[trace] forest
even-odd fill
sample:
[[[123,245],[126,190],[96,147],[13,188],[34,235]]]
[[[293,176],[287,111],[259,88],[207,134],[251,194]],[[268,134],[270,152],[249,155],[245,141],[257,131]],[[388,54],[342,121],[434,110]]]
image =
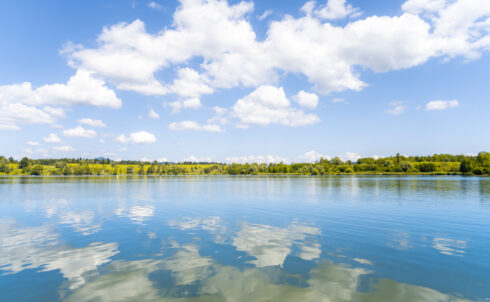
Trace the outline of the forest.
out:
[[[226,163],[204,162],[182,162],[176,163],[168,162],[116,161],[106,158],[87,159],[79,158],[41,159],[30,159],[25,157],[20,160],[0,156],[0,175],[346,175],[350,174],[365,175],[396,175],[400,174],[415,175],[490,175],[490,152],[481,152],[476,155],[461,155],[437,154],[426,156],[405,156],[398,154],[390,157],[376,158],[361,158],[356,161],[343,161],[337,157],[330,159],[322,158],[314,163]]]

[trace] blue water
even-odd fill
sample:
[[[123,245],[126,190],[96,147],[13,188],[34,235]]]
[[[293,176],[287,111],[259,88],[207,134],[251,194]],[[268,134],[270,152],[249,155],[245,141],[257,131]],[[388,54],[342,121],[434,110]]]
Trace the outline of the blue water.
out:
[[[207,177],[20,177],[0,178],[0,301],[323,301],[490,301],[490,178],[464,177]]]

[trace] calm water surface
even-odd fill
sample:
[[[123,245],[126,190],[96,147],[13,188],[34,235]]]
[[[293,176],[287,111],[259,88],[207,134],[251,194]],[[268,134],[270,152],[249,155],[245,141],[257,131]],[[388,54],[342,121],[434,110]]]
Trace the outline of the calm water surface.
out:
[[[316,301],[490,301],[490,178],[461,177],[143,177],[0,178],[0,301]]]

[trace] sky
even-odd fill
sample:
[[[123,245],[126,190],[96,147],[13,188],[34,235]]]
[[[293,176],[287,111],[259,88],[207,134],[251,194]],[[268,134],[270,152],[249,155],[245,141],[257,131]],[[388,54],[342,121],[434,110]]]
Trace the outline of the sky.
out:
[[[314,162],[321,157],[354,160],[360,157],[379,157],[397,154],[424,155],[437,153],[472,154],[490,150],[490,0],[290,1],[161,0],[157,1],[129,0],[46,1],[24,0],[3,2],[0,12],[0,154],[16,158],[107,157],[116,160],[250,162]]]

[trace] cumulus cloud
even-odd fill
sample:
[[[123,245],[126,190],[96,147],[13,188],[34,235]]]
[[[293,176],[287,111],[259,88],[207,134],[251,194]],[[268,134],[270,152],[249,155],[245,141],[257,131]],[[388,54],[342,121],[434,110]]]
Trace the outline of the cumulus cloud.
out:
[[[441,100],[434,100],[436,101],[431,101],[426,104],[425,109],[429,111],[432,110],[443,110],[453,108],[459,106],[459,104],[458,100],[447,100],[449,101]]]
[[[378,72],[407,68],[421,64],[433,57],[462,55],[468,58],[474,58],[489,48],[488,29],[485,22],[490,14],[490,5],[487,0],[464,1],[409,0],[402,6],[403,12],[400,16],[373,16],[351,22],[343,26],[336,26],[324,21],[358,15],[359,11],[344,0],[330,0],[323,6],[310,1],[302,9],[308,15],[298,18],[287,15],[282,19],[271,22],[267,30],[265,39],[259,42],[247,16],[253,9],[252,2],[241,2],[231,5],[225,1],[182,1],[173,17],[173,26],[154,34],[148,33],[143,22],[139,20],[129,23],[121,23],[105,28],[98,38],[99,46],[95,48],[71,48],[66,52],[73,67],[91,71],[110,80],[120,89],[126,89],[148,94],[162,95],[170,93],[185,94],[188,86],[188,93],[194,95],[213,92],[216,88],[229,88],[238,86],[255,87],[276,82],[279,78],[278,72],[302,74],[322,94],[349,89],[360,90],[366,85],[355,70],[358,66]],[[204,59],[199,71],[185,67],[177,69],[177,77],[172,84],[160,83],[154,76],[157,71],[186,62],[195,56]],[[426,11],[435,11],[434,18],[426,19],[417,14]]]
[[[214,113],[214,116],[208,120],[208,124],[217,124],[226,125],[229,121],[229,110],[225,108],[217,106],[216,105],[213,109]]]
[[[78,105],[89,105],[99,107],[121,108],[121,101],[113,91],[106,87],[104,81],[94,76],[92,72],[80,69],[68,80],[67,84],[54,84],[42,86],[36,89],[32,89],[31,83],[27,82],[24,83],[0,86],[0,104],[12,103],[18,103],[30,105],[57,105],[61,106]]]
[[[223,131],[219,125],[213,124],[200,125],[200,124],[194,121],[183,121],[179,122],[173,122],[168,125],[168,128],[172,130],[178,131],[189,130],[198,131],[219,132],[223,132]]]
[[[78,122],[81,124],[83,124],[94,127],[102,127],[102,128],[106,127],[105,123],[104,122],[100,120],[96,120],[88,118],[83,118],[78,120]]]
[[[60,143],[61,141],[61,139],[54,133],[49,134],[47,137],[42,138],[44,139],[42,140],[48,143]]]
[[[228,157],[226,158],[226,162],[233,163],[284,163],[289,163],[290,161],[286,158],[276,155],[247,155],[245,156],[236,156]]]
[[[45,111],[55,117],[61,118],[65,117],[65,113],[63,108],[57,107],[44,106],[43,109]]]
[[[209,157],[197,157],[192,155],[185,158],[184,157],[184,162],[212,162],[212,159]]]
[[[39,144],[39,142],[32,141],[28,141],[27,144],[31,146],[38,146]]]
[[[355,17],[360,15],[359,9],[353,7],[349,4],[346,3],[346,0],[328,0],[326,5],[317,7],[316,1],[309,1],[305,3],[301,10],[308,15],[313,15],[321,19],[331,20],[340,19],[346,18],[347,16],[351,16]]]
[[[425,12],[435,12],[439,11],[445,7],[446,5],[447,0],[407,0],[407,1],[403,3],[402,8],[403,11],[411,13],[418,14]]]
[[[174,114],[178,113],[183,109],[198,109],[201,107],[201,103],[199,98],[194,97],[194,98],[185,99],[172,102],[168,104],[172,109],[171,113]]]
[[[257,90],[272,85],[279,86],[278,82],[288,74],[304,77],[315,92],[322,95],[345,90],[359,91],[368,85],[361,79],[364,71],[385,72],[417,66],[432,58],[450,59],[459,56],[471,60],[490,50],[490,2],[486,0],[409,0],[404,3],[400,14],[392,16],[374,15],[339,25],[330,21],[359,15],[359,10],[343,0],[331,0],[319,5],[309,0],[302,9],[307,14],[298,18],[288,15],[269,23],[264,38],[258,39],[249,18],[254,6],[252,2],[235,2],[231,4],[224,0],[203,1],[195,0],[182,0],[173,17],[172,25],[154,33],[149,32],[141,20],[104,27],[97,39],[97,45],[91,48],[69,42],[61,53],[67,57],[69,65],[78,71],[64,84],[45,85],[33,90],[29,82],[0,86],[0,129],[19,129],[19,125],[31,123],[52,123],[63,114],[59,109],[43,109],[38,106],[51,106],[86,105],[115,108],[121,107],[121,101],[106,84],[110,83],[118,89],[134,91],[146,95],[158,95],[175,94],[179,100],[170,104],[174,112],[187,108],[200,108],[200,96],[222,89],[249,87]],[[309,116],[298,110],[281,108],[271,116],[272,110],[261,101],[242,101],[236,113],[245,128],[250,124],[267,124],[308,125],[318,121],[317,117]],[[166,84],[155,77],[158,72],[176,70],[175,77]],[[242,114],[241,110],[261,106],[267,114]],[[193,59],[203,62],[192,68],[186,66]],[[150,6],[156,7],[157,2],[150,2]],[[29,114],[18,114],[19,109]]]
[[[20,129],[19,125],[26,124],[54,123],[57,118],[61,118],[65,116],[64,109],[60,107],[45,106],[41,108],[38,106],[47,105],[63,106],[82,105],[87,105],[101,107],[121,108],[121,101],[113,91],[106,87],[104,81],[94,76],[92,72],[80,69],[70,78],[66,84],[58,84],[44,85],[33,90],[31,83],[27,82],[0,86],[0,130],[5,129],[16,130]]]
[[[137,132],[133,132],[128,136],[124,135],[120,135],[115,139],[121,143],[128,144],[128,143],[137,144],[147,144],[156,142],[156,137],[152,134],[148,132],[144,131],[141,131]]]
[[[385,113],[392,115],[399,115],[403,113],[404,113],[407,108],[407,106],[402,102],[398,101],[396,102],[391,102],[389,105],[389,109],[385,110]]]
[[[314,124],[320,120],[315,114],[306,114],[302,111],[291,107],[282,87],[267,86],[261,86],[248,95],[238,100],[233,107],[232,116],[238,118],[240,127],[246,128],[250,125],[260,125],[279,124],[291,126],[302,126]]]
[[[80,126],[76,127],[77,128],[63,130],[63,135],[65,136],[72,137],[91,138],[96,137],[97,135],[96,131],[95,131],[91,129],[86,129]]]
[[[208,94],[213,93],[213,89],[207,85],[208,80],[205,76],[201,75],[193,69],[187,67],[179,69],[177,73],[177,77],[169,88],[169,91],[179,96],[186,97],[195,98],[199,98],[203,94]]]
[[[50,113],[36,107],[22,104],[21,103],[3,104],[1,103],[1,99],[2,95],[0,90],[0,130],[19,130],[21,124],[47,124],[55,122],[55,117],[50,114]]]
[[[309,93],[302,90],[298,93],[298,94],[294,96],[294,100],[298,102],[300,106],[310,109],[313,109],[317,107],[319,99],[318,95],[317,95],[313,93]]]
[[[345,153],[340,156],[340,157],[342,161],[346,161],[351,160],[349,161],[355,162],[362,157],[358,154],[360,153],[352,152],[345,152]]]
[[[159,119],[159,114],[152,109],[151,108],[148,114],[148,117],[151,119]]]
[[[304,162],[308,162],[313,163],[318,161],[322,158],[327,159],[325,160],[330,160],[331,158],[329,155],[323,154],[317,151],[313,150],[311,151],[309,151],[300,156],[299,157],[300,161]]]

